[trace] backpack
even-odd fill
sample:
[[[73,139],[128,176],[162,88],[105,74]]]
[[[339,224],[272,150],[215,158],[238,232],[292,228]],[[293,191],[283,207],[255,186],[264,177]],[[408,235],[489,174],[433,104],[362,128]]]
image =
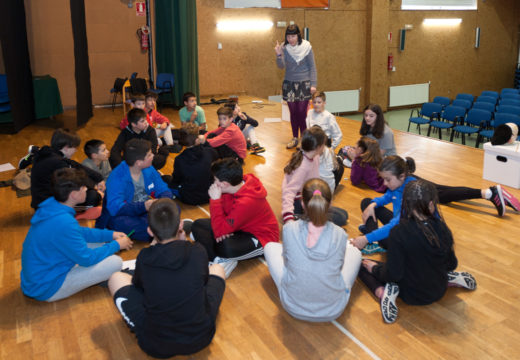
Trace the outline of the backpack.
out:
[[[146,79],[142,78],[136,78],[132,79],[131,77],[130,81],[132,94],[144,94],[147,92],[148,88]]]

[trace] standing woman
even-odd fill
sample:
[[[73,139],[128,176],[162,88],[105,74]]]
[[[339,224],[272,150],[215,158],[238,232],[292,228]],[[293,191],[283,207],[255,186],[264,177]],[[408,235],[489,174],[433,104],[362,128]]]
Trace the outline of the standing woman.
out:
[[[278,67],[286,70],[282,88],[283,99],[287,102],[289,108],[293,138],[287,145],[288,149],[295,148],[298,144],[298,135],[301,135],[306,128],[306,119],[308,103],[312,94],[316,91],[317,81],[317,76],[313,53],[311,44],[307,40],[303,40],[298,26],[295,24],[287,27],[285,34],[285,40],[282,46],[277,42],[275,49]]]

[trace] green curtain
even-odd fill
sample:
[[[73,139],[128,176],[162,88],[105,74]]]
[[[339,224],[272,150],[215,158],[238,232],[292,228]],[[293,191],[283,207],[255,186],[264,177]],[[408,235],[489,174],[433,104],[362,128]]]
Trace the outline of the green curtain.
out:
[[[195,93],[199,97],[198,57],[197,32],[196,1],[192,0],[155,0],[155,28],[156,40],[155,44],[157,73],[173,73],[175,77],[174,95],[177,104],[182,106],[182,95],[189,91]]]

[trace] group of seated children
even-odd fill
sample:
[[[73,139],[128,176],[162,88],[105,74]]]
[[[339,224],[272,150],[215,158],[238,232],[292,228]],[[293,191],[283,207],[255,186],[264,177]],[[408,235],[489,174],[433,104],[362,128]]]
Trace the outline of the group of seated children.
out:
[[[282,190],[283,245],[279,243],[279,227],[262,182],[253,174],[243,174],[242,164],[247,152],[246,140],[250,142],[252,152],[263,152],[254,134],[255,121],[240,111],[237,103],[218,108],[219,128],[206,132],[204,115],[193,96],[186,96],[181,118],[183,125],[177,134],[185,150],[175,159],[173,175],[165,182],[158,171],[165,163],[158,151],[158,135],[147,122],[147,112],[137,107],[128,112],[128,125],[122,129],[110,153],[111,164],[107,163],[107,149],[103,141],[93,140],[86,142],[84,166],[70,160],[81,140],[69,131],[57,130],[48,145],[36,152],[33,170],[33,208],[37,208],[23,246],[21,280],[23,293],[38,300],[55,301],[69,296],[87,287],[106,280],[117,308],[145,352],[157,357],[194,353],[208,345],[215,334],[215,321],[225,288],[225,280],[240,261],[264,255],[284,309],[295,318],[310,321],[332,321],[342,314],[349,300],[357,274],[379,300],[384,321],[391,324],[397,317],[397,295],[408,304],[429,304],[441,298],[450,285],[475,290],[477,281],[467,272],[455,272],[457,261],[453,249],[453,237],[438,209],[438,204],[479,197],[491,200],[502,217],[506,204],[519,212],[520,202],[499,185],[483,190],[437,185],[414,176],[414,159],[396,156],[392,134],[389,147],[381,149],[381,140],[389,133],[376,105],[368,105],[358,146],[345,150],[344,156],[351,161],[351,178],[354,185],[364,181],[373,190],[385,193],[380,197],[361,201],[363,223],[359,228],[363,235],[350,239],[342,227],[349,217],[346,211],[331,205],[336,184],[333,163],[337,161],[334,151],[343,137],[333,116],[324,110],[325,95],[317,91],[313,97],[314,109],[309,113],[301,144],[284,169]],[[75,217],[74,207],[80,204],[100,202],[103,198],[102,215],[96,220],[96,229],[80,227]],[[151,242],[138,255],[134,274],[121,272],[122,262],[115,252],[133,247],[131,239]],[[181,220],[179,206],[172,200],[174,196],[187,204],[201,204],[209,201],[210,219]],[[361,252],[370,253],[387,250],[387,263],[361,259]],[[194,242],[186,241],[189,230]],[[384,207],[393,203],[393,212]]]

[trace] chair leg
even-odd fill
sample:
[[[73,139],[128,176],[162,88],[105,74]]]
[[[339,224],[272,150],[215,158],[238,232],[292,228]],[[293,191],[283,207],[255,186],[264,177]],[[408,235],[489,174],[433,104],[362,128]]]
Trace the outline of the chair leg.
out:
[[[112,110],[114,113],[115,103],[117,99],[117,92],[115,93],[114,94],[112,102]]]
[[[410,130],[410,127],[411,123],[409,120],[408,129],[407,127],[407,132],[411,131]]]
[[[463,132],[461,136],[462,136],[462,144],[465,145],[465,135]]]
[[[455,132],[456,131],[452,130],[450,138],[450,142],[453,142],[454,138]]]
[[[478,133],[477,136],[475,147],[478,148],[479,148],[481,137],[480,133],[479,135]]]
[[[428,128],[427,136],[430,136],[432,126],[430,124]]]

